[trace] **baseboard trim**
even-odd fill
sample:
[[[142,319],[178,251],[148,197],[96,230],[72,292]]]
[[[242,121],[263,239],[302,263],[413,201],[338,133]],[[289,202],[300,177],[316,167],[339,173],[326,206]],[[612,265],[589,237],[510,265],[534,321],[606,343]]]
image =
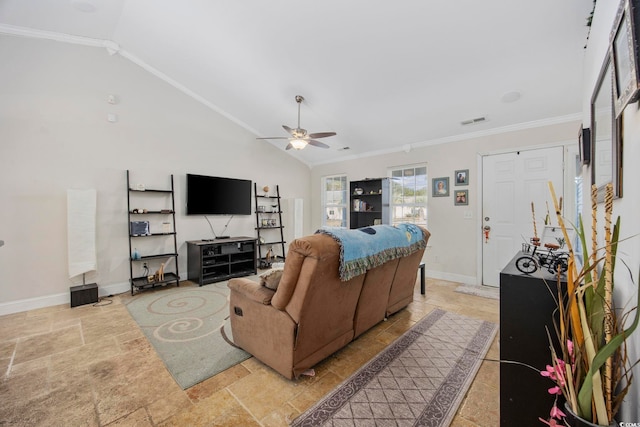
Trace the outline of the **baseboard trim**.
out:
[[[461,283],[463,284],[476,285],[477,278],[474,276],[469,276],[452,273],[426,269],[426,276],[430,278],[444,280]]]
[[[6,315],[31,310],[64,304],[69,305],[71,300],[70,291],[65,293],[61,293],[39,297],[19,300],[0,304],[0,315]],[[114,295],[125,292],[129,292],[131,288],[128,282],[113,284],[103,286],[98,283],[98,295],[102,297],[110,295]]]

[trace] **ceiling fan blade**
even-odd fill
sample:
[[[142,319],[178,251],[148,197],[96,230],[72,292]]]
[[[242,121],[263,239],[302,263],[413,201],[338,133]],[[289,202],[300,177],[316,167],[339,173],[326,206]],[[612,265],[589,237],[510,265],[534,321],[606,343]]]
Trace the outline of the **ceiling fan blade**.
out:
[[[255,138],[259,140],[274,139],[289,139],[289,137],[258,137],[260,138]]]
[[[313,140],[314,139],[310,139],[306,142],[310,145],[311,145],[322,148],[330,148],[329,145],[326,144],[319,141]]]
[[[322,138],[334,136],[336,135],[336,132],[321,132],[317,133],[314,133],[308,134],[308,137],[313,139],[314,138]]]
[[[285,150],[291,150],[289,149],[293,148],[293,146],[290,142],[286,147]]]
[[[283,127],[289,134],[294,135],[294,130],[291,128],[285,125],[283,125]]]

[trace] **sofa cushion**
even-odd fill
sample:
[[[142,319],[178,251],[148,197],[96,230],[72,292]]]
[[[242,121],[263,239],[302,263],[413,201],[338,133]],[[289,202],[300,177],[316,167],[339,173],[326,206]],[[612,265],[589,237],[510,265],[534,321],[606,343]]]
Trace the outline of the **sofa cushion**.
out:
[[[273,290],[277,290],[279,284],[283,273],[283,269],[279,268],[275,269],[272,269],[260,275],[261,284],[266,287]]]

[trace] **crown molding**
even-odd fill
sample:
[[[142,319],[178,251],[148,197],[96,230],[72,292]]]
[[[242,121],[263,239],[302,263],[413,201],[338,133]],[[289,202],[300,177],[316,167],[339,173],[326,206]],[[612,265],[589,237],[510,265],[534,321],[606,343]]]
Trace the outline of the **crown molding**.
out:
[[[460,134],[451,136],[407,144],[389,149],[370,151],[360,154],[353,154],[337,160],[318,162],[313,163],[312,166],[316,166],[366,158],[371,157],[403,152],[407,152],[407,145],[410,150],[414,149],[443,144],[462,141],[511,132],[536,128],[566,123],[573,121],[582,121],[583,117],[582,112],[566,115],[526,122],[469,133]]]
[[[224,111],[217,106],[149,64],[145,62],[135,55],[123,49],[115,41],[90,38],[28,28],[4,24],[0,24],[0,33],[17,36],[49,40],[92,47],[105,48],[112,55],[117,54],[142,68],[146,71],[209,108],[253,134],[258,135],[258,132],[245,123]]]
[[[226,112],[214,104],[142,60],[138,57],[123,49],[114,41],[84,37],[5,24],[0,24],[0,34],[43,39],[92,47],[105,48],[110,55],[118,54],[187,95],[251,133],[255,135],[260,135],[257,131],[245,123]],[[473,132],[407,144],[389,149],[369,151],[361,154],[351,154],[338,160],[331,160],[316,162],[308,162],[293,155],[292,156],[306,165],[311,169],[315,166],[396,153],[418,148],[466,140],[504,133],[570,122],[583,119],[582,112],[568,115],[538,120]]]
[[[114,47],[118,45],[109,40],[97,39],[60,33],[56,32],[40,30],[24,27],[16,26],[5,24],[0,24],[0,33],[10,35],[33,38],[43,39],[67,43],[95,47]]]

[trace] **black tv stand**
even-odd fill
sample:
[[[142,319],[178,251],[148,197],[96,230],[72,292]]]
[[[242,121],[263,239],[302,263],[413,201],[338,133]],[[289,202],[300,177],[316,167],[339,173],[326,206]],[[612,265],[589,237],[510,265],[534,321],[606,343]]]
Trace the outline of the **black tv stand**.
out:
[[[218,237],[215,241],[207,240],[187,241],[188,271],[188,279],[196,283],[200,286],[233,278],[256,274],[256,239],[252,237],[235,237],[222,240]]]

